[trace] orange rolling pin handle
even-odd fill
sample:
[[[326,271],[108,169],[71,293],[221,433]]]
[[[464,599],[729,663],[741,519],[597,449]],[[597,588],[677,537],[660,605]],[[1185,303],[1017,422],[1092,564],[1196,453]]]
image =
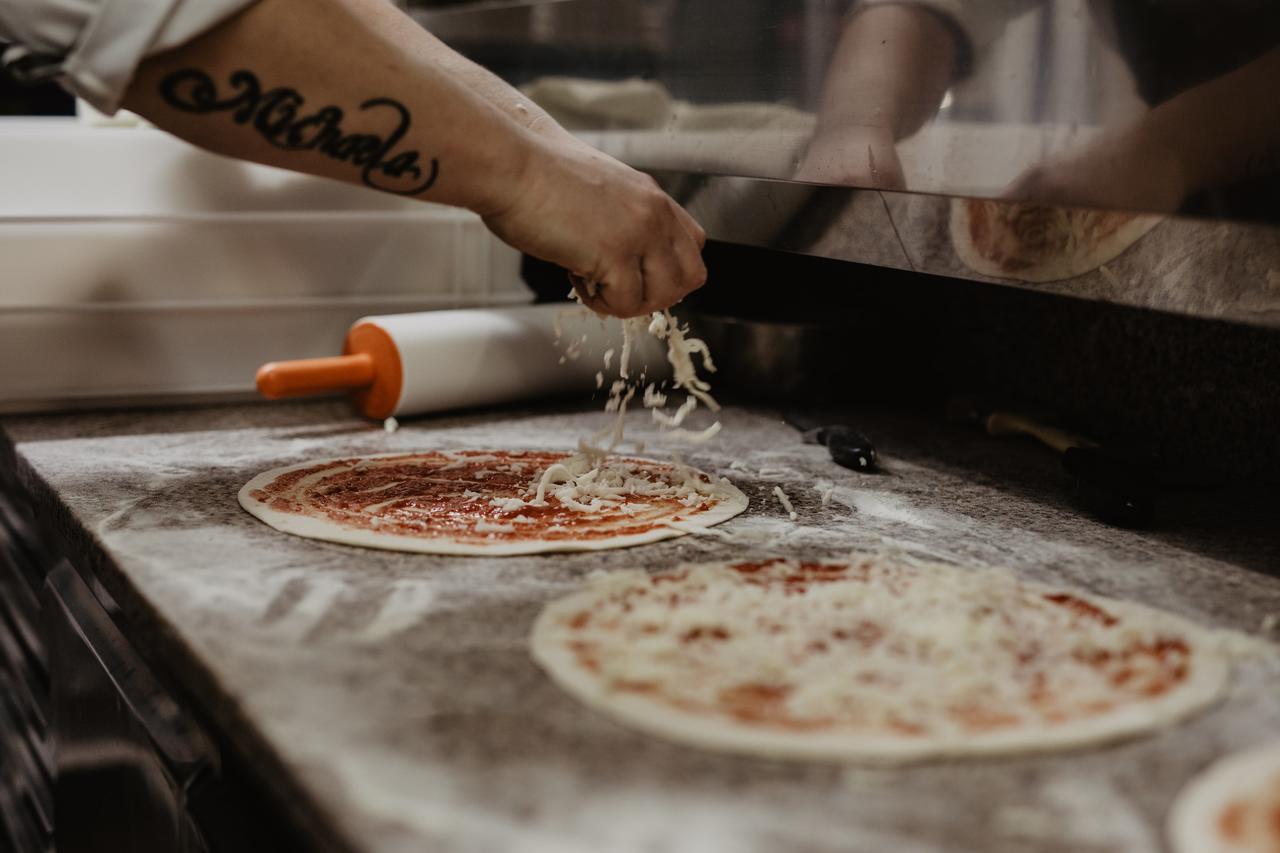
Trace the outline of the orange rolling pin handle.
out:
[[[374,384],[377,376],[374,360],[368,353],[357,353],[342,356],[267,363],[259,369],[256,376],[257,389],[267,399],[276,399],[366,389]]]

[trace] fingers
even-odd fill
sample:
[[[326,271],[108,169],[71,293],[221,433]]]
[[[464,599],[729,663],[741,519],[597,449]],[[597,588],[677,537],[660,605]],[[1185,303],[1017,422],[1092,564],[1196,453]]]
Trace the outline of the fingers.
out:
[[[663,244],[659,242],[652,246],[646,255],[636,263],[624,268],[624,273],[612,278],[601,290],[601,294],[611,313],[624,318],[644,315],[665,309],[681,301],[691,292],[705,284],[707,272],[696,243],[682,228],[676,228],[680,233]],[[633,272],[639,272],[638,278],[633,276]]]
[[[695,219],[681,206],[673,200],[671,203],[677,213],[677,217],[686,232],[694,241],[699,250],[705,248],[706,240],[706,235],[705,231]]]
[[[579,288],[584,303],[595,310],[624,318],[641,316],[670,307],[706,282],[707,273],[700,251],[705,242],[705,231],[677,204],[663,194],[659,214],[646,221],[646,227],[635,232],[632,251],[623,251],[621,259],[605,268],[597,294],[586,294]]]
[[[621,263],[608,273],[602,281],[596,298],[603,307],[603,312],[625,319],[646,313],[645,282],[640,260],[636,259],[628,263]]]
[[[684,285],[686,277],[676,254],[670,247],[663,251],[657,251],[646,257],[642,265],[644,280],[645,298],[642,308],[644,314],[662,310],[679,301],[687,291]]]
[[[696,231],[677,236],[672,245],[673,254],[679,267],[681,278],[680,293],[674,301],[678,301],[705,284],[707,279],[707,271],[701,253],[706,243],[706,233],[690,216],[677,206]]]
[[[596,312],[628,318],[669,307],[703,284],[708,276],[700,253],[707,240],[705,230],[652,179],[596,151],[576,146],[547,146],[538,184],[513,209],[485,217],[486,224],[503,240],[529,254],[557,263],[581,276],[573,284],[583,304]]]
[[[593,277],[585,276],[570,272],[568,278],[582,305],[598,314],[609,314],[608,310],[600,296],[600,283]]]

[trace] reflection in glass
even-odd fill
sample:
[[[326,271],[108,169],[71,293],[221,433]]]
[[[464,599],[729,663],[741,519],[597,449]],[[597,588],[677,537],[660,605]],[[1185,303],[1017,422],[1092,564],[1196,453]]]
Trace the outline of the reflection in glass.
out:
[[[424,26],[504,76],[590,142],[639,168],[654,172],[716,239],[944,275],[1015,282],[1069,294],[1280,326],[1280,4],[1273,0],[538,0],[470,11],[417,11]]]
[[[1270,0],[656,0],[572,0],[514,6],[483,13],[419,13],[432,30],[521,85],[574,129],[617,135],[603,139],[639,165],[662,169],[678,161],[692,171],[939,193],[1280,221],[1280,103],[1272,88],[1280,78],[1280,4]]]

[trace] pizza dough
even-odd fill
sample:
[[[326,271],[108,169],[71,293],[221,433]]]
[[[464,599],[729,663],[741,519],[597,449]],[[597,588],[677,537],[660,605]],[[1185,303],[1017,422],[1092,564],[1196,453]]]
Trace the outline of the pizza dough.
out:
[[[585,703],[637,729],[697,747],[782,758],[887,762],[1075,747],[1136,735],[1171,724],[1216,700],[1227,682],[1229,667],[1204,630],[1175,616],[1130,604],[1024,583],[1005,571],[971,570],[884,557],[826,562],[777,560],[691,565],[654,575],[636,571],[596,575],[584,589],[545,607],[531,635],[532,655],[557,683]]]
[[[1093,271],[1121,255],[1161,221],[1161,217],[1121,212],[1065,208],[989,200],[957,199],[952,202],[951,234],[955,250],[964,264],[981,275],[1038,283],[1068,279]]]
[[[688,467],[622,456],[602,460],[556,452],[437,451],[347,458],[299,464],[262,473],[241,488],[238,501],[250,513],[278,530],[300,536],[374,548],[426,553],[507,555],[546,552],[621,548],[670,538],[723,522],[745,510],[748,498],[725,479],[717,480]]]
[[[1267,746],[1247,750],[1220,761],[1192,781],[1177,798],[1170,812],[1168,824],[1170,840],[1175,853],[1280,853],[1280,740]]]

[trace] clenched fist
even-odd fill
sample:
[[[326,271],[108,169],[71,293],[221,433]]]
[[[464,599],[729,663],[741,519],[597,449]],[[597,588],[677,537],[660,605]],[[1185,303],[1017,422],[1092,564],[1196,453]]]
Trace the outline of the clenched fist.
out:
[[[643,315],[671,306],[705,283],[707,274],[700,254],[706,239],[704,230],[651,179],[565,133],[530,133],[528,155],[519,180],[513,186],[509,199],[497,210],[485,213],[484,221],[499,238],[524,252],[567,268],[573,275],[580,298],[592,310],[625,318]]]

